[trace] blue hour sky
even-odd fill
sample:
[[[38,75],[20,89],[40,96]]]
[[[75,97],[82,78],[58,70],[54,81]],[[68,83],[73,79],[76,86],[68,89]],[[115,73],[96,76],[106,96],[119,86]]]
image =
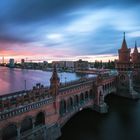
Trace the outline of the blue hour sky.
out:
[[[128,47],[132,48],[136,39],[139,47],[140,41],[140,0],[73,0],[1,0],[0,3],[0,56],[4,56],[8,58],[13,57],[16,59],[21,58],[35,59],[50,60],[76,60],[80,58],[91,61],[93,61],[96,59],[102,59],[104,60],[117,58],[116,57],[118,50],[121,46],[124,30],[126,33],[126,38]]]

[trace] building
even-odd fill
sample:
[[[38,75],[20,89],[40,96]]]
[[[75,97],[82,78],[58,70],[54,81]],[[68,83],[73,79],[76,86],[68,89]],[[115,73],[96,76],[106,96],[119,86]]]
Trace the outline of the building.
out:
[[[89,65],[88,61],[84,61],[81,59],[75,62],[75,70],[88,70],[89,69]]]
[[[25,59],[21,59],[21,65],[24,65],[25,61]]]
[[[9,61],[9,66],[10,68],[14,68],[15,64],[14,59],[12,57]]]
[[[74,61],[53,61],[52,64],[56,64],[57,68],[61,70],[74,70]]]
[[[116,68],[118,71],[118,80],[117,84],[118,88],[118,94],[121,94],[121,96],[127,97],[131,96],[129,97],[135,98],[137,95],[137,91],[139,91],[139,87],[137,86],[135,81],[136,81],[140,82],[139,80],[140,70],[140,64],[139,53],[137,49],[137,45],[135,45],[135,48],[133,53],[131,54],[130,55],[131,49],[127,47],[127,45],[125,37],[125,33],[124,32],[124,36],[122,44],[121,49],[118,50],[119,58],[117,62],[116,60]]]

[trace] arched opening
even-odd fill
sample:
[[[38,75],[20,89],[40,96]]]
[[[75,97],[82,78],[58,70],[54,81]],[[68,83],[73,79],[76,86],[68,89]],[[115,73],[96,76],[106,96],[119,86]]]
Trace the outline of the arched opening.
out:
[[[68,100],[68,110],[71,111],[69,110],[73,109],[73,100],[71,96]]]
[[[35,126],[42,125],[46,124],[45,123],[45,114],[42,112],[41,112],[37,114],[35,122]]]
[[[21,128],[20,132],[22,133],[28,130],[32,129],[32,119],[28,117],[29,118],[25,118],[21,123]]]
[[[79,104],[79,99],[78,95],[75,95],[74,98],[75,102],[75,106],[78,106]]]
[[[66,102],[67,101],[63,100],[61,101],[60,102],[60,115],[62,115],[66,113]]]
[[[124,81],[125,79],[125,75],[120,75],[120,80]]]
[[[93,90],[91,89],[89,95],[91,100],[93,97]]]
[[[86,91],[85,96],[85,100],[88,100],[89,96],[88,95],[88,91]]]
[[[80,103],[82,104],[84,101],[84,94],[82,92],[80,95]]]
[[[17,138],[17,126],[13,124],[11,124],[7,126],[3,131],[2,136],[2,140],[10,140],[15,138],[16,136]]]

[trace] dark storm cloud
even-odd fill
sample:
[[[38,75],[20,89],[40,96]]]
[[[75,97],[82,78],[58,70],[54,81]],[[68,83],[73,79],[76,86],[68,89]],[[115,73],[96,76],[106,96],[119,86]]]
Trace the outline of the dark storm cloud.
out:
[[[135,29],[131,28],[140,24],[139,20],[140,16],[138,15],[140,2],[139,0],[1,0],[0,5],[0,42],[18,43],[35,43],[40,44],[49,48],[53,47],[57,47],[63,49],[68,46],[79,54],[92,54],[113,53],[119,48],[122,36],[120,36],[120,32],[134,30],[140,30],[139,26]],[[132,16],[134,15],[134,19],[137,17],[136,21],[133,22]],[[131,11],[135,13],[129,15],[128,11]]]
[[[12,0],[12,2],[9,1],[11,0],[3,0],[1,1],[1,5],[0,7],[3,14],[2,13],[1,19],[4,19],[5,22],[22,22],[24,23],[28,22],[32,22],[40,20],[48,20],[50,23],[50,20],[56,20],[53,18],[56,18],[62,15],[66,12],[71,11],[71,12],[76,9],[80,8],[85,7],[97,8],[105,6],[115,6],[117,5],[125,7],[126,6],[138,5],[140,2],[139,0],[97,0]],[[6,10],[5,8],[6,6]],[[6,11],[7,9],[7,13]]]

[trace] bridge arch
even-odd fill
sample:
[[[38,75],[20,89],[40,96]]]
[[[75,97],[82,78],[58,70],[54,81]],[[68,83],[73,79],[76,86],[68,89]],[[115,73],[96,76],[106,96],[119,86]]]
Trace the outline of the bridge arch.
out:
[[[45,123],[45,113],[41,111],[42,112],[40,112],[36,115],[35,122],[35,126],[42,125],[46,124]]]
[[[88,100],[89,96],[89,94],[87,90],[85,93],[85,100]]]
[[[80,103],[82,104],[84,101],[84,94],[82,92],[80,95]]]
[[[89,96],[91,99],[94,98],[93,91],[94,90],[90,89],[89,94]]]
[[[28,117],[30,116],[26,117],[22,120],[21,125],[20,133],[22,133],[33,128],[32,117]]]
[[[74,105],[77,106],[79,105],[79,97],[80,96],[76,95],[74,97]]]
[[[61,100],[60,103],[60,115],[62,115],[66,113],[67,108],[66,101],[65,100]]]
[[[74,105],[73,98],[71,96],[69,99],[68,97],[67,103],[67,107],[68,111],[72,110]]]
[[[2,134],[2,140],[9,140],[14,138],[17,137],[17,128],[16,124],[12,123],[10,124],[3,129]]]

